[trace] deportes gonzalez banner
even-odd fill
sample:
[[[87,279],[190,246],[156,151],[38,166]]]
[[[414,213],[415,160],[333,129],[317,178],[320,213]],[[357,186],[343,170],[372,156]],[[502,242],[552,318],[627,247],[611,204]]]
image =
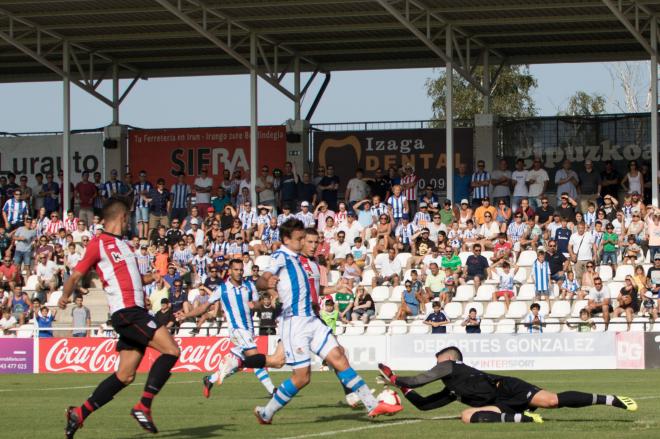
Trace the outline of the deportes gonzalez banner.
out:
[[[39,343],[39,365],[38,372],[43,373],[69,373],[73,372],[94,373],[109,373],[117,370],[119,358],[119,354],[116,350],[117,340],[104,338],[40,338]],[[228,353],[232,345],[229,339],[225,337],[174,337],[181,349],[181,355],[172,372],[203,372],[217,369],[220,361],[224,355]],[[160,354],[149,347],[137,371],[146,373]],[[265,353],[268,344],[267,337],[255,337],[258,349]],[[33,341],[29,340],[30,346]]]
[[[364,168],[366,177],[373,177],[376,169],[381,168],[385,174],[389,167],[397,168],[408,163],[412,165],[418,178],[418,189],[430,185],[438,190],[444,190],[446,186],[446,129],[397,129],[395,130],[314,132],[314,160],[315,168],[333,165],[343,188],[354,175],[357,167]],[[464,162],[470,170],[473,160],[473,130],[469,128],[454,128],[454,167]]]
[[[129,130],[129,164],[134,174],[144,169],[154,184],[157,177],[164,177],[167,183],[174,183],[176,174],[184,171],[187,183],[192,184],[195,177],[200,175],[202,169],[207,168],[210,176],[221,175],[225,169],[232,171],[239,168],[244,170],[244,178],[250,176],[245,174],[249,169],[250,159],[250,127],[226,127],[224,128],[192,128],[145,130]],[[284,126],[263,126],[258,129],[258,165],[268,165],[270,169],[283,167],[286,153],[286,131]]]
[[[20,338],[0,338],[0,374],[29,374],[33,373],[33,340]]]

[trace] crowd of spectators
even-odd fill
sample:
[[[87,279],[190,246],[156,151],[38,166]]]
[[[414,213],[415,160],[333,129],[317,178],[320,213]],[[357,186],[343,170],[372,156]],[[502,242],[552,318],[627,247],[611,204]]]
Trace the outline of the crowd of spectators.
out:
[[[227,275],[227,261],[236,258],[244,260],[246,276],[255,280],[268,261],[268,255],[279,247],[279,225],[294,217],[319,232],[320,243],[314,256],[320,265],[321,313],[329,321],[369,323],[378,313],[372,293],[378,287],[399,288],[400,301],[390,320],[423,320],[433,333],[444,333],[451,319],[444,310],[464,285],[476,291],[486,284],[493,285],[491,301],[503,300],[507,310],[524,284],[533,285],[535,303],[520,324],[531,332],[543,332],[545,315],[556,301],[585,300],[584,322],[601,315],[606,326],[613,317],[624,316],[630,326],[637,317],[657,318],[660,283],[660,209],[648,202],[647,179],[633,160],[626,175],[620,176],[609,161],[601,173],[588,160],[578,166],[566,160],[554,175],[555,196],[548,192],[550,177],[539,158],[529,168],[519,159],[512,171],[504,159],[490,173],[480,159],[471,175],[461,163],[453,180],[458,200],[441,199],[432,186],[421,187],[412,165],[376,171],[368,177],[360,168],[348,182],[341,182],[331,166],[300,174],[288,161],[282,170],[261,166],[256,183],[257,200],[250,198],[250,184],[242,168],[213,177],[204,170],[190,185],[182,172],[170,186],[160,177],[111,171],[109,180],[103,183],[100,173],[83,173],[81,180],[71,187],[71,210],[63,212],[62,172],[57,183],[52,174],[34,176],[35,184],[31,187],[27,176],[0,176],[0,192],[3,220],[0,228],[2,332],[35,319],[39,326],[50,328],[55,317],[53,297],[82,257],[89,240],[104,230],[100,210],[106,198],[119,195],[129,199],[133,207],[130,231],[126,237],[134,247],[140,273],[155,272],[155,281],[144,289],[151,309],[162,324],[177,329],[173,314],[206,302],[215,288]],[[264,307],[260,312],[260,332],[267,334],[275,331],[278,302],[263,294]],[[75,326],[89,326],[93,321],[83,301],[90,289],[80,287],[71,316]],[[460,318],[466,332],[479,332],[481,318],[476,309],[468,309]],[[194,334],[208,322],[218,324],[222,314],[215,306],[197,320]],[[624,281],[619,291],[610,291],[612,277]],[[577,325],[581,331],[592,327],[591,322]],[[74,331],[73,335],[87,335],[88,331]]]

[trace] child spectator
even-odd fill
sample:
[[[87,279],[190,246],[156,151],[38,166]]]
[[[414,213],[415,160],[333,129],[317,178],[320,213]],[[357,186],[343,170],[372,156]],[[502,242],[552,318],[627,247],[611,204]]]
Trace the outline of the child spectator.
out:
[[[658,310],[654,301],[652,292],[646,291],[644,294],[644,298],[640,312],[640,315],[645,317],[647,316],[653,321],[657,320],[658,314]]]
[[[455,280],[453,276],[447,276],[444,283],[444,287],[440,291],[440,302],[443,306],[451,302],[454,297],[456,293],[456,284]]]
[[[39,328],[53,328],[53,322],[57,313],[56,308],[49,312],[48,307],[42,306],[39,313],[36,316],[37,324]],[[48,331],[40,330],[38,337],[43,338],[48,338],[53,337],[53,331]]]
[[[550,305],[550,290],[551,286],[550,277],[550,268],[548,263],[545,259],[545,252],[540,249],[537,253],[537,260],[535,260],[532,266],[532,276],[535,287],[535,296],[536,300],[542,300],[545,295],[545,297],[549,307]]]
[[[569,328],[577,328],[577,332],[591,332],[596,326],[590,316],[589,311],[584,308],[580,310],[579,315],[580,321],[575,323],[566,323]]]
[[[577,294],[581,299],[585,295],[580,291],[580,286],[576,279],[573,271],[568,271],[566,274],[566,279],[562,283],[560,287],[560,292],[559,299],[564,300],[568,299],[572,301]]]
[[[505,261],[502,264],[502,270],[499,274],[499,279],[498,290],[493,293],[492,298],[493,302],[499,300],[499,298],[504,297],[506,309],[508,310],[510,305],[511,299],[515,297],[514,286],[514,277],[519,268],[516,264],[514,271],[511,271],[511,267],[509,262]]]
[[[543,328],[546,324],[544,315],[540,311],[540,305],[537,303],[533,303],[530,307],[530,312],[523,318],[524,325],[528,330],[529,333],[543,333]]]
[[[331,329],[333,334],[337,333],[336,332],[337,321],[339,318],[339,308],[337,302],[336,304],[330,296],[325,302],[323,308],[320,312],[320,316],[324,323]]]
[[[432,327],[431,332],[434,334],[444,334],[447,332],[446,325],[450,324],[449,319],[443,311],[441,303],[435,300],[432,305],[433,307],[433,312],[428,315],[423,323]]]
[[[18,323],[17,319],[12,314],[10,308],[6,307],[2,309],[2,318],[0,318],[0,331],[2,331],[3,335],[9,335],[11,334],[10,330],[15,327]]]
[[[476,308],[470,308],[468,315],[464,320],[461,325],[465,327],[466,333],[482,333],[480,328],[481,318],[477,314]]]

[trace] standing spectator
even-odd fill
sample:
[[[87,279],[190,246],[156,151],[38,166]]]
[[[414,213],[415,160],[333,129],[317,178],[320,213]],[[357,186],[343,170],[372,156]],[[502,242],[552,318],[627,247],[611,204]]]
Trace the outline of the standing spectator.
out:
[[[517,211],[521,198],[528,198],[529,194],[527,183],[528,171],[524,169],[524,161],[521,159],[516,159],[516,168],[511,175],[511,183],[513,186],[513,194],[511,208],[513,211]]]
[[[511,193],[510,189],[512,181],[512,174],[508,167],[507,161],[504,159],[499,160],[499,168],[494,170],[491,174],[491,183],[493,186],[492,196],[494,204],[497,204],[500,200],[504,200],[507,206],[511,201]]]
[[[297,200],[301,202],[307,201],[312,206],[316,204],[317,198],[317,187],[311,183],[311,177],[308,172],[304,172],[303,175],[302,181],[298,183],[298,189],[297,187],[298,195]]]
[[[299,179],[294,166],[291,162],[285,162],[284,172],[280,179],[279,192],[280,190],[280,207],[286,206],[293,210],[296,206],[296,203]],[[335,197],[335,207],[336,205],[336,195]]]
[[[465,163],[459,163],[457,171],[454,175],[454,186],[453,203],[458,204],[461,200],[465,199],[469,199],[470,193],[471,175],[467,173],[467,167]]]
[[[569,240],[568,251],[569,249],[570,259],[574,266],[574,270],[577,278],[581,279],[587,263],[593,261],[598,252],[593,235],[585,232],[585,224],[582,222],[577,225],[577,233],[572,234]]]
[[[489,188],[491,180],[490,174],[485,169],[485,163],[482,159],[477,162],[477,171],[472,174],[470,186],[472,190],[472,206],[480,206],[482,199],[489,197]]]
[[[49,172],[46,176],[47,181],[42,187],[40,194],[44,200],[44,205],[47,214],[58,211],[59,207],[59,185],[53,181],[53,174]]]
[[[182,171],[177,174],[177,182],[172,185],[170,193],[171,195],[171,220],[177,219],[183,221],[188,214],[189,202],[191,195],[191,190],[189,185],[185,183],[185,175]]]
[[[148,239],[149,210],[149,204],[148,200],[149,194],[154,187],[147,180],[147,175],[145,171],[140,171],[139,176],[139,181],[134,185],[135,203],[135,213],[138,235],[140,239]]]
[[[31,267],[33,246],[37,236],[36,227],[36,221],[28,219],[26,219],[24,225],[15,230],[12,235],[15,250],[14,257],[14,262],[20,271],[27,270]]]
[[[124,184],[118,178],[118,171],[115,169],[111,170],[111,175],[110,180],[107,181],[104,186],[104,195],[106,199],[118,195],[122,194],[122,187]]]
[[[360,201],[368,197],[369,187],[367,183],[363,178],[365,173],[361,167],[356,170],[356,174],[354,178],[350,179],[347,185],[344,197],[347,201],[349,205],[351,210],[355,209],[354,205],[359,201]]]
[[[88,224],[91,224],[94,216],[93,207],[94,197],[96,196],[97,190],[96,186],[89,181],[89,172],[86,171],[82,173],[82,180],[75,187],[75,196],[78,200],[80,207],[78,217]]]
[[[33,196],[32,189],[27,185],[28,181],[28,177],[25,175],[20,176],[20,183],[18,188],[22,194],[22,199],[27,202],[28,208],[28,215],[31,216],[33,211]]]
[[[377,195],[381,200],[385,200],[389,197],[391,189],[391,184],[388,177],[383,174],[382,168],[377,168],[375,172],[375,177],[370,183],[372,195],[376,196]]]
[[[8,233],[24,224],[24,220],[28,215],[28,203],[22,199],[22,194],[20,189],[14,189],[11,198],[9,198],[9,192],[7,195],[7,199],[2,209],[2,213],[6,230]]]
[[[431,334],[444,334],[447,332],[446,327],[449,323],[449,319],[443,310],[441,303],[435,300],[432,305],[433,312],[428,315],[423,323],[431,327]]]
[[[537,303],[533,303],[530,307],[530,312],[523,319],[524,325],[527,329],[529,333],[543,333],[543,329],[546,324],[545,321],[545,316],[540,311],[540,305]]]
[[[541,167],[542,163],[540,158],[534,158],[532,169],[528,171],[527,175],[528,191],[528,196],[530,203],[535,210],[539,205],[539,198],[545,193],[549,181],[549,177],[546,170]]]
[[[219,186],[216,193],[218,195],[212,199],[212,206],[208,207],[206,211],[198,209],[200,213],[205,214],[209,212],[222,212],[227,205],[231,204],[231,200],[227,192],[223,186]]]
[[[165,181],[162,177],[157,180],[156,188],[152,188],[149,192],[147,199],[149,203],[149,237],[160,225],[167,227],[169,226],[169,213],[171,208],[171,204],[169,191],[164,187]]]
[[[280,303],[273,304],[272,299],[269,293],[264,293],[261,304],[256,313],[259,319],[259,335],[276,335],[277,320],[282,310],[282,304]],[[329,310],[328,303],[329,301],[334,315],[335,329],[338,316],[338,312],[332,299],[329,299],[326,303],[325,311]],[[327,325],[328,321],[324,318],[324,314],[322,310],[321,317]]]
[[[415,214],[417,207],[417,187],[418,177],[415,175],[413,167],[409,162],[404,167],[404,174],[401,179],[401,184],[403,191],[404,195],[408,201],[408,205],[409,213],[411,217]]]
[[[38,313],[35,309],[35,319],[40,330],[38,336],[40,338],[48,338],[53,337],[53,332],[50,330],[42,330],[45,329],[49,329],[53,327],[53,322],[55,319],[57,312],[56,308],[51,311],[46,306],[42,306],[38,311]]]
[[[551,275],[549,264],[545,259],[545,253],[542,249],[537,252],[537,259],[533,262],[531,272],[535,288],[535,300],[542,300],[544,295],[549,307],[550,305],[550,297],[552,288]]]
[[[93,208],[94,215],[100,217],[102,214],[102,209],[104,202],[107,197],[105,190],[105,184],[101,180],[102,176],[100,172],[95,172],[93,175],[94,180],[93,183],[96,187],[96,193],[94,197]]]
[[[206,212],[210,206],[211,200],[211,194],[213,187],[213,179],[208,176],[207,168],[203,168],[201,171],[201,175],[194,180],[194,188],[196,200],[195,203],[198,208],[200,212]]]
[[[570,198],[575,199],[577,198],[577,186],[579,181],[577,173],[571,169],[571,164],[570,160],[564,160],[563,163],[562,168],[557,171],[555,175],[555,183],[558,187],[556,188],[558,204],[561,196],[560,194],[566,193]]]
[[[262,165],[260,174],[257,178],[255,188],[259,205],[267,205],[274,209],[276,208],[275,195],[273,188],[273,177],[269,173],[270,171],[268,165]]]
[[[604,199],[607,195],[615,199],[618,199],[618,193],[620,189],[620,176],[618,172],[614,166],[612,160],[607,160],[605,163],[605,168],[601,175],[601,190],[600,194]]]
[[[325,202],[330,210],[336,210],[337,208],[338,190],[340,182],[339,178],[335,175],[334,170],[334,166],[327,166],[327,175],[323,177],[319,183],[319,188],[321,191],[321,200]]]
[[[372,268],[377,275],[372,277],[372,288],[374,288],[378,285],[388,282],[393,286],[399,286],[399,278],[401,271],[401,266],[399,262],[396,258],[396,252],[394,248],[388,248],[388,257],[379,267],[375,264],[375,257],[372,263]]]
[[[387,204],[390,217],[393,219],[394,226],[397,226],[399,222],[409,211],[409,201],[402,192],[402,187],[399,185],[394,185],[392,188],[392,194],[387,200]]]
[[[594,170],[593,163],[591,160],[585,160],[584,165],[586,170],[579,174],[580,210],[585,213],[590,203],[596,205],[601,192],[601,175]]]
[[[33,211],[33,215],[36,216],[41,208],[44,207],[43,182],[43,174],[38,172],[35,176],[36,183],[32,188]]]
[[[637,160],[630,161],[628,166],[629,170],[627,174],[623,178],[621,181],[621,185],[626,194],[631,194],[635,193],[639,194],[643,193],[643,176],[638,167]]]
[[[91,327],[91,314],[88,308],[83,305],[83,297],[79,295],[74,300],[74,306],[71,311],[72,321],[72,326],[75,328],[87,328]],[[73,329],[71,336],[74,337],[85,337],[90,336],[90,331],[83,329]]]
[[[462,323],[465,328],[466,333],[470,334],[471,333],[481,333],[480,325],[481,319],[477,314],[476,308],[470,308],[468,314],[468,315]]]

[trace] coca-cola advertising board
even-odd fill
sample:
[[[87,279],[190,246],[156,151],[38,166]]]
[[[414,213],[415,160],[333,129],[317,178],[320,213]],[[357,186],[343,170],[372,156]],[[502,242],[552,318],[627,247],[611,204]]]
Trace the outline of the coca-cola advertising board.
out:
[[[33,373],[33,340],[21,338],[0,338],[0,374],[28,374]]]
[[[109,373],[118,370],[119,354],[116,350],[117,339],[105,338],[54,338],[52,339],[39,339],[39,373]],[[181,349],[181,355],[172,372],[202,372],[217,369],[220,361],[233,345],[227,337],[174,337]],[[156,351],[149,348],[138,368],[138,372],[147,372],[160,354]],[[266,337],[255,337],[259,351],[266,352],[268,344]]]

